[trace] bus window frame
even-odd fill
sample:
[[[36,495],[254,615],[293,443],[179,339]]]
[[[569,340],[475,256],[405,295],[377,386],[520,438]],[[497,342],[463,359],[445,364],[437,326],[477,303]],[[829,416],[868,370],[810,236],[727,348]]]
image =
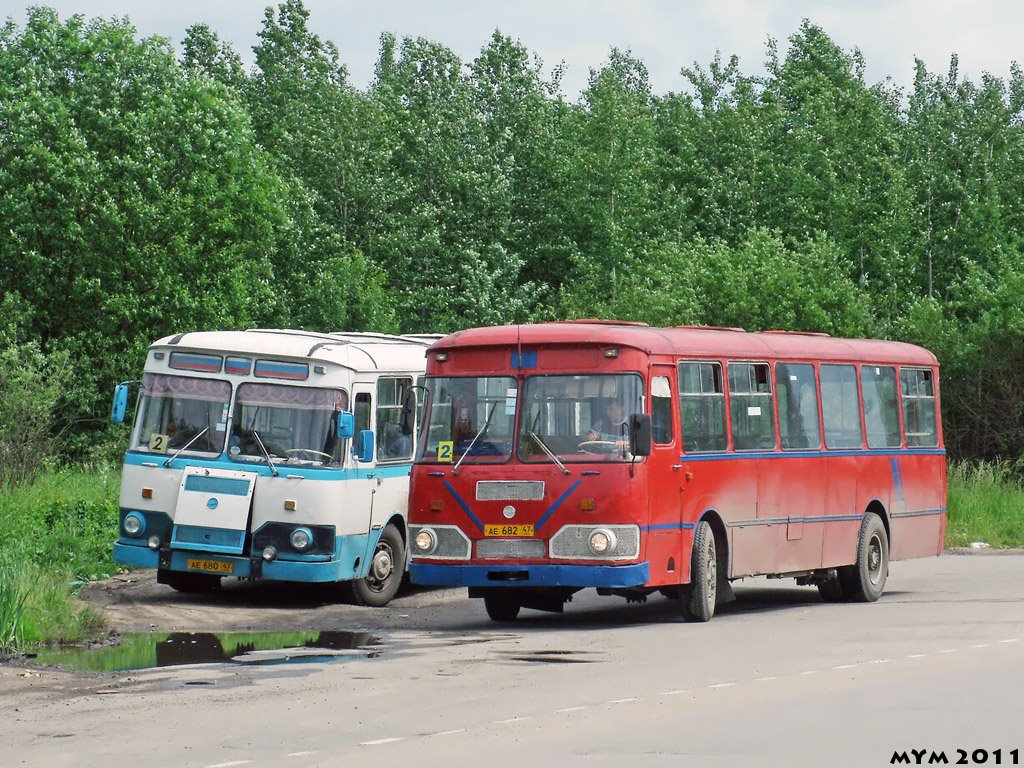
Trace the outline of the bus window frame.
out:
[[[719,358],[682,358],[676,360],[675,364],[677,392],[677,401],[676,410],[678,411],[680,451],[688,455],[701,455],[727,453],[733,451],[732,436],[730,425],[730,413],[729,394],[726,381],[727,371],[726,360]],[[723,406],[723,419],[725,446],[720,449],[715,448],[700,450],[688,448],[686,437],[683,429],[681,400],[683,396],[679,376],[679,366],[683,364],[711,364],[719,367],[722,390],[721,395]],[[704,397],[705,393],[687,393],[686,397]]]
[[[724,384],[727,395],[727,421],[729,436],[729,444],[733,452],[743,454],[775,452],[779,450],[779,435],[778,431],[774,373],[772,364],[767,360],[745,359],[728,359],[725,368],[725,377]],[[768,384],[771,390],[767,393],[752,392],[748,393],[736,393],[742,396],[762,396],[767,395],[772,422],[771,423],[773,434],[773,445],[769,447],[737,448],[733,432],[732,413],[732,392],[729,380],[729,368],[733,365],[762,365],[768,370]]]

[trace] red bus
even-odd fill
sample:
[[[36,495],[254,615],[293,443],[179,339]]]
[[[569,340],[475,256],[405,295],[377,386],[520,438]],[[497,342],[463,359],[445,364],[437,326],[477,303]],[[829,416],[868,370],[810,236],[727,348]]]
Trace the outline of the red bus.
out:
[[[677,600],[684,617],[705,622],[731,594],[730,581],[753,575],[788,577],[816,586],[826,601],[874,601],[882,594],[891,560],[940,555],[945,535],[946,468],[940,421],[937,359],[925,349],[899,342],[838,339],[819,334],[691,327],[662,328],[592,320],[465,330],[443,338],[428,350],[424,427],[412,472],[410,505],[411,579],[418,584],[468,586],[470,597],[483,598],[491,619],[513,621],[523,607],[557,612],[581,588],[641,601],[655,591]]]

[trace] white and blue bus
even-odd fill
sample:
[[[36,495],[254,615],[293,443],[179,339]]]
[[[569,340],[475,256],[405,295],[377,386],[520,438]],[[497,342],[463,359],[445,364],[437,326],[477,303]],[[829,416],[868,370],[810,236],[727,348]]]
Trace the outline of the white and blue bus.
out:
[[[406,569],[408,488],[417,419],[414,389],[425,368],[425,350],[438,337],[357,333],[320,334],[288,329],[185,333],[161,339],[149,348],[122,477],[119,538],[114,546],[114,560],[125,565],[156,568],[158,581],[182,592],[204,592],[218,587],[222,576],[298,582],[343,582],[357,604],[384,605],[395,595]],[[116,388],[111,420],[123,423],[128,399],[128,383]]]

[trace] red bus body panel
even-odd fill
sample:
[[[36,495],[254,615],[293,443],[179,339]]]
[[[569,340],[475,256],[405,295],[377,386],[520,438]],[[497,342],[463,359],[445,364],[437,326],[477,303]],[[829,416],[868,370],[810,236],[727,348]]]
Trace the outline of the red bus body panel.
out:
[[[672,439],[631,464],[607,461],[567,462],[568,476],[553,462],[521,462],[515,452],[506,463],[463,463],[454,474],[453,465],[419,460],[412,470],[409,522],[412,529],[424,526],[458,526],[473,545],[469,559],[445,561],[412,556],[412,579],[421,583],[480,584],[459,579],[459,567],[610,566],[595,559],[480,560],[475,545],[485,538],[481,525],[508,523],[502,510],[514,504],[515,522],[537,525],[536,538],[547,540],[566,524],[636,524],[641,532],[639,557],[616,566],[645,564],[648,579],[635,587],[652,588],[688,583],[694,528],[701,519],[715,519],[724,527],[729,578],[760,574],[790,574],[853,564],[861,522],[866,511],[877,511],[888,529],[892,560],[939,555],[945,536],[946,471],[938,404],[938,362],[928,350],[898,342],[835,339],[812,334],[760,333],[694,328],[660,328],[599,322],[575,322],[473,329],[452,334],[436,343],[428,353],[427,376],[512,376],[520,379],[536,375],[635,372],[643,376],[649,414],[652,376],[666,376],[671,383]],[[772,403],[776,400],[775,363],[813,363],[816,373],[822,363],[868,364],[929,369],[934,377],[937,439],[935,447],[875,449],[829,450],[824,446],[791,452],[779,448],[777,406],[775,448],[748,452],[728,450],[710,454],[687,454],[681,440],[677,364],[682,361],[738,362],[762,362],[772,366]],[[539,480],[544,482],[544,498],[531,501],[477,500],[477,481]],[[536,351],[536,365],[527,370],[512,367],[515,352]],[[601,585],[576,581],[557,582],[569,569],[547,575],[545,585],[576,587]]]

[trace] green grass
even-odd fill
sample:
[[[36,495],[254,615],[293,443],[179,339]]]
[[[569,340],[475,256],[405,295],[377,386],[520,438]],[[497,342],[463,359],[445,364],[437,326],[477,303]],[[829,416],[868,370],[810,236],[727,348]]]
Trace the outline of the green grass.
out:
[[[80,468],[48,471],[31,484],[0,489],[0,653],[42,642],[76,641],[96,632],[102,623],[99,615],[81,606],[74,598],[74,590],[88,581],[107,577],[117,570],[112,558],[112,544],[117,535],[119,472],[111,468]]]
[[[1024,546],[1024,489],[1019,468],[1007,462],[974,464],[951,462],[948,469],[948,507],[946,542],[947,547],[963,547],[975,542],[985,542],[996,548],[1019,547]]]

